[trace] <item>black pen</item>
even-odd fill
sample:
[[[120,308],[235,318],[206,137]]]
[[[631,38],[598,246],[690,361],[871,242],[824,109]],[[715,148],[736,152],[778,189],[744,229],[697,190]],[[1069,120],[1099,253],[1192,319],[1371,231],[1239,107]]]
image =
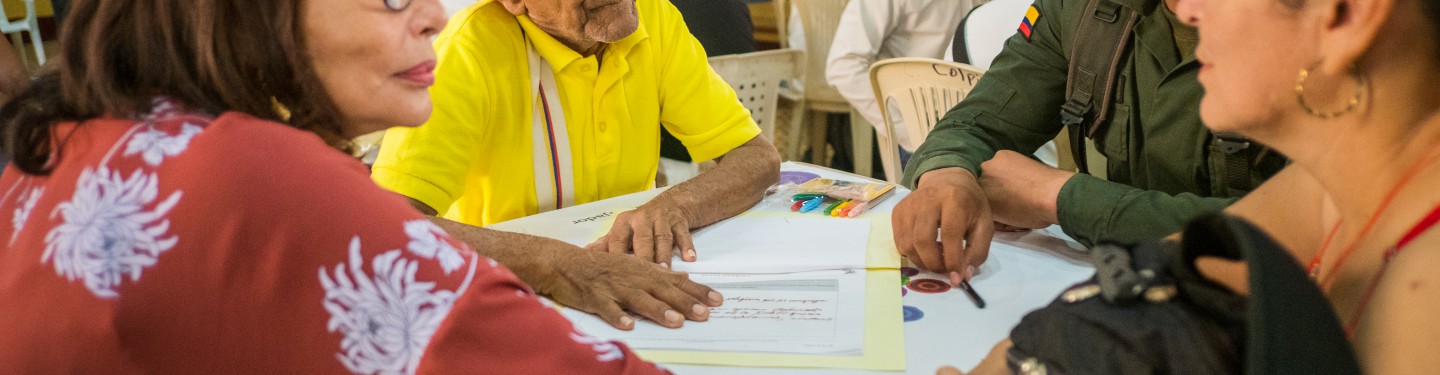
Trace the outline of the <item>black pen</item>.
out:
[[[962,280],[959,285],[966,295],[976,304],[977,308],[983,309],[986,305],[985,301],[976,293],[972,285],[966,280]]]

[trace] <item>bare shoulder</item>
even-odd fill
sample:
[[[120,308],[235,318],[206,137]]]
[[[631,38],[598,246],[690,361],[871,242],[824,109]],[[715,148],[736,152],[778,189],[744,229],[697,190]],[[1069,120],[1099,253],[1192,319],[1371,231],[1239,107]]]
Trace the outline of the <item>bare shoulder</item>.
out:
[[[1368,373],[1398,374],[1427,373],[1440,366],[1440,357],[1433,354],[1440,351],[1440,322],[1434,319],[1434,311],[1440,311],[1440,272],[1435,271],[1440,265],[1440,230],[1432,230],[1412,241],[1401,253],[1391,260],[1389,268],[1378,286],[1357,334],[1355,344],[1362,363]]]
[[[1434,306],[1440,307],[1440,272],[1435,272],[1440,265],[1440,227],[1423,233],[1408,244],[1405,249],[1391,260],[1387,274],[1382,282],[1381,288],[1392,289],[1409,294],[1414,292],[1417,302],[1426,302]]]

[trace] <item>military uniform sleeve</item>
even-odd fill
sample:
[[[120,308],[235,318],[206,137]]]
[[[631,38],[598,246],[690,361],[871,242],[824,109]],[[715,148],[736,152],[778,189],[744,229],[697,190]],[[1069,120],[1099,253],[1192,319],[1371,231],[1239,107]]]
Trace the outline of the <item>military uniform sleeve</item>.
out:
[[[1100,240],[1131,242],[1146,238],[1162,237],[1180,231],[1190,219],[1205,213],[1223,210],[1239,198],[1207,198],[1188,193],[1173,195],[1162,192],[1139,189],[1084,174],[1076,174],[1062,188],[1057,199],[1057,218],[1065,233],[1088,247]]]
[[[1062,40],[1062,30],[1073,30],[1074,26],[1062,20],[1074,17],[1062,17],[1061,12],[1079,12],[1075,9],[1064,9],[1060,0],[1041,0],[1036,3],[1035,26],[1029,37],[1019,32],[1007,41],[1003,50],[971,93],[939,122],[906,166],[903,183],[913,189],[923,173],[939,168],[960,167],[980,174],[980,164],[992,157],[996,151],[1007,149],[1029,154],[1054,137],[1062,128],[1059,115],[1063,102],[1068,65],[1065,49],[1069,42]]]
[[[424,125],[415,128],[395,127],[387,131],[372,174],[373,179],[384,188],[423,202],[443,215],[464,191],[469,171],[482,153],[474,151],[481,148],[489,106],[481,104],[490,96],[482,65],[477,57],[479,50],[463,38],[441,38],[436,41],[438,60],[435,85],[429,90],[434,104],[431,116]]]
[[[761,134],[761,130],[738,100],[734,91],[709,65],[704,49],[689,31],[677,9],[667,1],[658,1],[659,15],[662,19],[660,30],[651,31],[652,38],[660,38],[661,48],[659,54],[663,71],[660,78],[661,124],[686,146],[695,162],[710,160],[723,155]]]

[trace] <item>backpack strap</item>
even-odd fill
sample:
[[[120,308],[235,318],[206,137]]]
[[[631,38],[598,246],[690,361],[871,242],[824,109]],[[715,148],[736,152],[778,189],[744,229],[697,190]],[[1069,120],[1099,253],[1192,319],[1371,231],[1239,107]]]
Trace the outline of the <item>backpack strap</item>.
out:
[[[1089,173],[1086,151],[1086,138],[1094,138],[1110,116],[1116,93],[1118,73],[1125,52],[1130,43],[1133,31],[1139,20],[1139,13],[1108,0],[1089,0],[1073,39],[1066,88],[1066,100],[1061,109],[1061,122],[1066,126],[1071,144],[1071,154],[1080,173]],[[1212,141],[1216,150],[1222,154],[1224,193],[1232,197],[1243,196],[1255,187],[1251,176],[1251,148],[1260,147],[1241,135],[1230,133],[1214,133]]]
[[[1072,154],[1081,173],[1089,173],[1086,155],[1085,138],[1095,136],[1101,124],[1108,120],[1115,92],[1119,67],[1135,27],[1139,21],[1139,13],[1108,0],[1090,0],[1086,7],[1073,40],[1066,89],[1066,101],[1061,110],[1062,123],[1069,129]]]

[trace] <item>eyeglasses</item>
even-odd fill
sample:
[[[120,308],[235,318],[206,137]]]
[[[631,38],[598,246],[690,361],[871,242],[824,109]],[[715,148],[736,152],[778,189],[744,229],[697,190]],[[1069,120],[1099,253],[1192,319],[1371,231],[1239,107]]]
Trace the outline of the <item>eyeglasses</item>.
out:
[[[412,0],[382,0],[387,8],[393,11],[403,11],[411,4]]]

